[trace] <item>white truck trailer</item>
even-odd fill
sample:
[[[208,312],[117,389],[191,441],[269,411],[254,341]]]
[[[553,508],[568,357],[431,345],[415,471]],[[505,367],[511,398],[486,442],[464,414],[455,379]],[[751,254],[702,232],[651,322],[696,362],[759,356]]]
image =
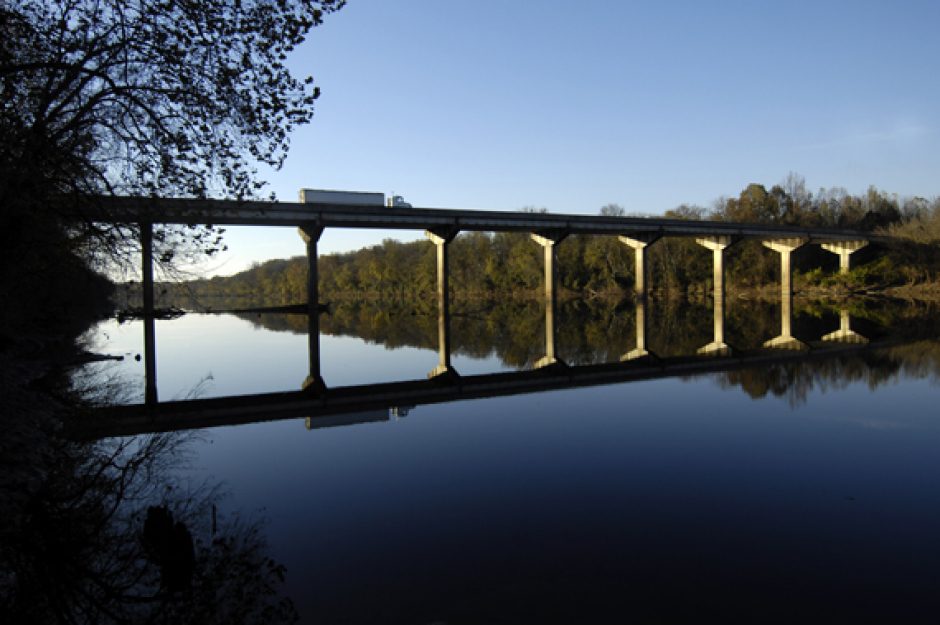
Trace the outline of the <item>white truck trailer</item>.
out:
[[[373,192],[362,192],[331,190],[311,189],[300,189],[299,198],[301,203],[314,203],[343,204],[385,206],[385,194]]]
[[[299,198],[301,203],[315,203],[384,206],[398,208],[412,208],[411,204],[405,201],[401,195],[394,195],[388,199],[387,204],[384,193],[312,189],[300,189]]]

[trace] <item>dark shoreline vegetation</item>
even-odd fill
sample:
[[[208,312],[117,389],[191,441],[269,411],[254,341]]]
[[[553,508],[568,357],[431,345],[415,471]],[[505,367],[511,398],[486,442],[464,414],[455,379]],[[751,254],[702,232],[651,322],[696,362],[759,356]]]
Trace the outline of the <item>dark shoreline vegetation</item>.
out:
[[[257,198],[263,185],[256,173],[258,163],[278,167],[286,156],[291,130],[310,121],[319,91],[312,80],[294,76],[284,64],[288,54],[330,13],[342,7],[343,0],[246,4],[224,0],[196,5],[115,0],[84,2],[11,0],[0,7],[0,287],[5,303],[0,309],[0,378],[4,432],[0,447],[0,619],[5,623],[246,623],[295,621],[297,612],[282,593],[283,568],[268,557],[260,521],[213,513],[222,493],[210,485],[188,486],[181,477],[188,437],[175,434],[81,443],[63,437],[64,425],[95,408],[73,384],[72,370],[87,358],[81,336],[92,324],[113,314],[113,284],[107,277],[138,266],[141,226],[87,219],[90,210],[105,215],[109,195]],[[179,228],[156,225],[153,234],[156,263],[170,270],[182,259],[210,256],[221,248],[218,228],[200,226]]]

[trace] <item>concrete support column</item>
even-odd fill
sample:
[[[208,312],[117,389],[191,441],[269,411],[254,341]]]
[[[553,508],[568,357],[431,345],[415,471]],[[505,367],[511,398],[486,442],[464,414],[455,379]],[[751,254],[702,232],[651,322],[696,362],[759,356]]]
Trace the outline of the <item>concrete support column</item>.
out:
[[[145,378],[145,404],[155,404],[158,400],[156,380],[155,327],[153,268],[153,225],[149,222],[140,223],[143,310]]]
[[[318,288],[318,241],[323,231],[323,227],[316,224],[305,224],[298,228],[298,232],[305,243],[308,263],[307,290],[308,340],[309,368],[308,376],[302,384],[302,389],[318,392],[322,392],[326,387],[321,375],[320,364],[319,333],[319,314],[320,310]]]
[[[531,239],[543,247],[544,255],[545,295],[546,299],[555,299],[555,289],[556,275],[555,268],[556,252],[555,247],[567,237],[567,233],[539,234],[532,233]]]
[[[659,239],[659,234],[651,234],[643,233],[630,236],[619,236],[618,239],[623,243],[633,248],[635,252],[635,293],[637,297],[645,297],[647,290],[648,276],[646,264],[646,251],[649,246]]]
[[[449,245],[459,232],[455,229],[443,231],[425,231],[426,237],[435,244],[437,253],[437,287],[439,364],[428,374],[428,378],[435,378],[445,375],[458,375],[451,365],[450,356],[451,352],[450,331],[449,296]]]
[[[780,254],[781,264],[781,330],[778,336],[764,343],[765,347],[778,349],[799,350],[809,349],[806,345],[792,336],[792,272],[791,253],[808,242],[806,238],[788,238],[762,241],[764,246]]]
[[[844,274],[848,272],[850,268],[850,255],[868,245],[868,241],[862,240],[850,240],[848,241],[840,241],[825,243],[821,245],[822,249],[838,255],[840,260],[840,273]]]
[[[733,242],[731,237],[726,235],[696,238],[697,243],[711,250],[713,254],[713,302],[714,314],[713,341],[699,349],[697,353],[709,355],[730,355],[730,348],[724,341],[724,252]]]
[[[535,242],[542,246],[544,251],[545,313],[545,355],[534,364],[537,369],[562,362],[558,358],[555,351],[556,333],[554,321],[557,308],[555,258],[556,254],[555,247],[566,237],[568,233],[538,234],[533,233],[531,237]]]

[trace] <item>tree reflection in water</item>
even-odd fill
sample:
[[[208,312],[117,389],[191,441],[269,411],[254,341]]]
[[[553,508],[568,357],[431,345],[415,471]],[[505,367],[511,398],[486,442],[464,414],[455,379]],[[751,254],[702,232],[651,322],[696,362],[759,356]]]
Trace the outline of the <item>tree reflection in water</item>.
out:
[[[723,388],[739,387],[755,399],[769,394],[788,398],[792,405],[803,403],[811,389],[838,389],[860,380],[874,388],[895,379],[902,370],[911,377],[937,376],[940,371],[940,345],[933,339],[940,335],[940,316],[934,303],[906,303],[881,299],[858,299],[838,302],[799,301],[793,306],[792,329],[798,339],[821,349],[834,346],[821,338],[839,327],[841,314],[849,316],[854,327],[869,338],[905,344],[895,347],[866,351],[862,354],[815,358],[717,374],[715,378]],[[485,305],[468,302],[455,302],[450,323],[452,353],[473,358],[497,357],[505,366],[522,369],[531,368],[544,351],[544,312],[541,303],[529,301],[505,301]],[[616,362],[637,345],[637,316],[634,302],[607,303],[572,300],[559,303],[556,350],[570,366]],[[437,350],[436,312],[432,306],[395,307],[363,303],[343,303],[321,317],[320,328],[323,334],[353,336],[391,348],[404,346]],[[712,339],[712,310],[709,301],[651,298],[646,310],[645,347],[658,357],[695,357],[697,349]],[[780,305],[772,301],[732,300],[728,306],[725,333],[736,354],[771,352],[763,343],[780,333]],[[307,332],[304,315],[253,314],[240,316],[257,326],[276,331]]]
[[[78,444],[63,440],[51,434],[43,463],[12,468],[22,472],[39,472],[35,488],[16,507],[5,501],[3,605],[12,622],[51,623],[260,623],[297,621],[293,603],[278,593],[286,570],[267,556],[260,522],[216,514],[220,488],[207,484],[192,486],[175,477],[187,460],[186,450],[192,434],[172,433]]]
[[[869,388],[874,389],[904,377],[918,379],[940,379],[940,344],[935,340],[924,340],[909,344],[866,352],[860,355],[834,357],[825,360],[772,364],[761,368],[745,369],[717,374],[718,383],[724,388],[739,387],[756,400],[769,394],[787,399],[791,406],[803,405],[813,390],[834,390],[843,389],[856,382],[864,382]]]

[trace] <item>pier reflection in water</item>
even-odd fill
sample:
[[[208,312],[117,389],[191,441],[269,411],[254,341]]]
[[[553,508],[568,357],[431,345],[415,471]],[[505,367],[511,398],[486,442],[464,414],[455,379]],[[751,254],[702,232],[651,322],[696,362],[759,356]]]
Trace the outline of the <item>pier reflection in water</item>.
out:
[[[720,334],[732,349],[726,356],[696,353],[715,337],[712,301],[676,302],[638,299],[613,308],[574,302],[500,303],[485,311],[477,304],[410,306],[393,311],[360,305],[340,306],[320,317],[319,364],[325,388],[317,392],[299,390],[310,362],[306,315],[189,316],[157,324],[161,397],[173,397],[188,373],[194,385],[210,369],[214,378],[200,400],[167,402],[147,418],[194,418],[218,406],[217,424],[286,419],[205,430],[195,464],[228,484],[231,507],[266,510],[271,556],[287,566],[287,588],[305,622],[461,622],[594,621],[605,610],[633,619],[687,620],[707,615],[757,622],[793,622],[827,614],[856,620],[911,620],[935,604],[940,552],[933,535],[940,520],[940,433],[934,412],[940,357],[935,310],[857,303],[829,306],[728,301]],[[806,348],[795,350],[764,346],[785,329]],[[276,395],[300,402],[279,411],[252,399]],[[447,363],[459,375],[426,377],[435,364]],[[552,352],[558,363],[537,369],[536,363]],[[157,423],[136,422],[137,432]]]

